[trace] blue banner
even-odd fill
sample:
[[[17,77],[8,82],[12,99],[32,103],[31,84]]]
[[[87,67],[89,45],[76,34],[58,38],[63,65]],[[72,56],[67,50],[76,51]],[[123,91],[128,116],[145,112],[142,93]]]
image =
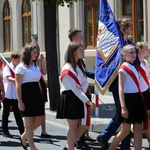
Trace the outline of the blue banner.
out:
[[[122,37],[117,23],[115,19],[112,11],[107,1],[108,0],[100,0],[99,22],[98,27],[97,45],[96,54],[95,77],[95,82],[97,87],[101,93],[102,94],[103,94],[107,91],[109,87],[116,77],[118,73],[118,71],[121,61],[121,51],[120,53],[123,44],[122,43]]]

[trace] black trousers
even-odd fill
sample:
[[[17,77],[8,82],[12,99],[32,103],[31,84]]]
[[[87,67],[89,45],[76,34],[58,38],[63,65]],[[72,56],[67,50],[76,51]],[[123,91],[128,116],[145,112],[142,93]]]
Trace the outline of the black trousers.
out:
[[[13,100],[15,99],[10,99],[4,98],[3,102],[3,106],[2,121],[2,128],[4,133],[7,132],[8,132],[8,118],[10,114],[10,106],[12,106],[13,111],[16,123],[19,129],[20,134],[22,134],[24,131],[24,126],[20,111],[18,108],[18,103],[17,99]]]

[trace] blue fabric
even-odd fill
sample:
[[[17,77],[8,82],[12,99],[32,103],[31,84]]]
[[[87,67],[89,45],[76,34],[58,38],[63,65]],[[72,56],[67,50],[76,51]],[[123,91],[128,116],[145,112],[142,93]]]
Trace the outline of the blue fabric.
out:
[[[117,73],[117,68],[119,67],[121,59],[120,54],[121,56],[120,49],[122,48],[123,44],[123,40],[117,23],[115,19],[112,11],[107,1],[108,0],[101,0],[100,3],[99,23],[98,32],[98,36],[96,57],[95,78],[98,83],[99,83],[99,87],[102,90],[106,89],[103,87],[107,87],[112,83],[107,81],[109,80],[112,76],[114,73]],[[115,78],[115,76],[112,77]]]
[[[93,79],[95,78],[95,71],[90,70],[85,68],[85,72],[87,77]]]

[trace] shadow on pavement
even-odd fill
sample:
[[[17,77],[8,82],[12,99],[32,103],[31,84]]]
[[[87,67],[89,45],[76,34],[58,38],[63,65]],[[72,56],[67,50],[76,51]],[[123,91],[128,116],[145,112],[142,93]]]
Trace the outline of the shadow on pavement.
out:
[[[18,147],[22,146],[20,140],[18,138],[18,142],[14,141],[9,141],[11,140],[5,141],[1,141],[0,144],[0,148],[1,146],[5,147],[3,146],[12,147]]]

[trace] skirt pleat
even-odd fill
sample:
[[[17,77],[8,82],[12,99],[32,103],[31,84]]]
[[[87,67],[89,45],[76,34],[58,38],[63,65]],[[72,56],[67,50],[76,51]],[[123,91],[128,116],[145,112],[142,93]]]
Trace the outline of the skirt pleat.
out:
[[[144,103],[145,103],[143,99],[142,98],[140,93],[125,93],[125,101],[126,107],[128,111],[129,116],[128,117],[127,119],[122,117],[121,113],[121,109],[120,102],[119,103],[119,108],[117,114],[117,120],[121,122],[134,124],[137,123],[143,123],[141,122],[146,121],[147,117],[146,108]]]
[[[75,119],[84,118],[84,109],[83,102],[70,90],[68,91],[61,92],[63,93],[60,95],[60,97],[58,105],[56,118],[61,119]]]

